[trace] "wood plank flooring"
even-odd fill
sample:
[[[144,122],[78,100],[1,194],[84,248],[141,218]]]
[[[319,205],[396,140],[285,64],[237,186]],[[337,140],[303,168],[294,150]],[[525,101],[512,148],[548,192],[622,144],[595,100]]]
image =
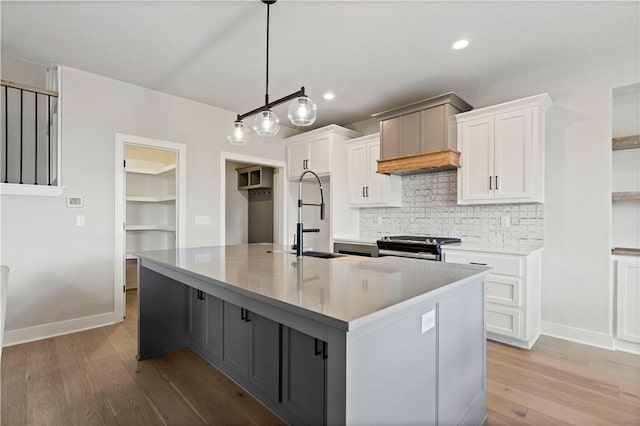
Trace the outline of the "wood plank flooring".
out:
[[[6,348],[3,352],[1,374],[2,426],[27,425],[274,425],[284,424],[281,419],[225,376],[188,349],[179,350],[158,358],[139,362],[135,359],[136,345],[136,291],[127,293],[127,319],[121,324]],[[640,425],[640,356],[608,351],[542,336],[531,352],[489,341],[487,347],[487,410],[489,414],[488,425],[603,425],[607,424]]]

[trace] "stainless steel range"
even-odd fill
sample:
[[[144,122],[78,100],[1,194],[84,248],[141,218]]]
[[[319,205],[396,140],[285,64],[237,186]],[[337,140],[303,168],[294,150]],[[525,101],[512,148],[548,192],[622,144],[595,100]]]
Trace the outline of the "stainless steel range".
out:
[[[442,261],[441,250],[441,245],[447,244],[458,243],[462,241],[458,238],[421,236],[386,236],[376,242],[379,249],[379,256],[391,256],[408,257],[438,261]]]

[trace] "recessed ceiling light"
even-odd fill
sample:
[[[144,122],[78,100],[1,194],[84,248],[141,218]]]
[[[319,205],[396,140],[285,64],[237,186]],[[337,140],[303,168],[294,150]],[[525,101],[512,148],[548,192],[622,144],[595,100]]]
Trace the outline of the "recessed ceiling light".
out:
[[[469,44],[469,41],[464,39],[462,39],[455,42],[452,47],[453,49],[458,50],[466,48]]]
[[[325,100],[331,100],[335,98],[335,94],[331,92],[328,92],[323,95],[323,96]]]

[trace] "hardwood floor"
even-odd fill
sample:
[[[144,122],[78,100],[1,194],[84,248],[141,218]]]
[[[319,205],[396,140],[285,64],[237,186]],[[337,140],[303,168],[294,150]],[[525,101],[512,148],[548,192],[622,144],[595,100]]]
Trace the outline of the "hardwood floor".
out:
[[[283,424],[282,420],[229,379],[188,349],[179,350],[158,358],[139,362],[135,359],[136,345],[136,292],[128,292],[127,319],[121,324],[6,348],[2,357],[2,425],[172,425]],[[487,344],[487,409],[489,413],[489,425],[520,424],[550,425],[561,424],[585,425],[606,424],[640,425],[640,356],[608,351],[542,336],[531,352],[492,342]]]

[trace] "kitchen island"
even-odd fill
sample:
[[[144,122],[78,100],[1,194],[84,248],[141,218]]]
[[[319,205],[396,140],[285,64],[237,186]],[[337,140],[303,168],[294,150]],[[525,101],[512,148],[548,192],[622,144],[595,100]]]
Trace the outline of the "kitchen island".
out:
[[[244,387],[290,423],[341,424],[482,424],[486,418],[485,389],[484,281],[488,270],[482,267],[393,257],[363,258],[352,256],[333,259],[297,258],[280,247],[269,244],[243,245],[139,252],[138,275],[138,359],[142,360],[188,346]]]

